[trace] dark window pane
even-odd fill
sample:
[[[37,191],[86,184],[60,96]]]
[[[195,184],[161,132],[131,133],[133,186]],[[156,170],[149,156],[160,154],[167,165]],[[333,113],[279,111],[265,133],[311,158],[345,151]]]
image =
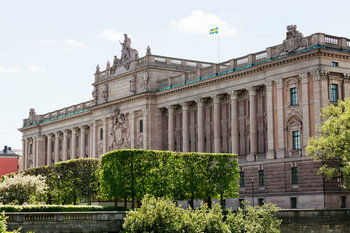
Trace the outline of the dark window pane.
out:
[[[259,173],[259,186],[264,186],[265,185],[264,182],[265,184],[264,179],[264,170],[260,170]]]
[[[338,100],[338,85],[336,84],[331,84],[331,101],[333,102],[337,102]]]
[[[297,207],[297,199],[294,197],[292,197],[291,200],[291,207],[292,209],[296,209]]]
[[[293,167],[292,170],[292,184],[298,184],[298,171],[297,167]]]
[[[103,140],[103,128],[101,128],[100,131],[100,140]]]
[[[291,105],[297,105],[298,103],[297,92],[297,88],[295,87],[290,89],[291,101]]]
[[[139,132],[142,133],[143,131],[143,120],[140,120],[139,123]]]
[[[340,197],[341,203],[341,208],[346,208],[346,196],[342,196]]]
[[[259,198],[258,201],[258,205],[260,206],[264,205],[264,199],[263,198]]]
[[[300,131],[294,131],[292,132],[293,138],[293,149],[295,150],[299,150],[300,148]]]
[[[245,176],[244,172],[240,172],[240,187],[245,187]]]

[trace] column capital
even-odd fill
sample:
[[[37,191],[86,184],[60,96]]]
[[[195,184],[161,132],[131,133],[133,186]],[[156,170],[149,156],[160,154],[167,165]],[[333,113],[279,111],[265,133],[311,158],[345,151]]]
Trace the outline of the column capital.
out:
[[[77,133],[77,128],[75,127],[71,129],[71,131],[72,135],[76,135]]]
[[[238,99],[239,92],[237,90],[233,90],[235,91],[231,91],[230,94],[229,92],[231,100]]]
[[[275,81],[278,89],[281,89],[283,86],[283,79],[280,79]]]
[[[272,84],[274,83],[272,81],[268,81],[264,83],[266,84],[265,85],[266,91],[272,91],[273,87]]]
[[[53,135],[50,133],[48,134],[47,135],[47,139],[50,140],[51,140]]]
[[[222,96],[221,94],[217,94],[219,95],[213,95],[212,97],[214,105],[215,104],[220,104]]]
[[[173,114],[175,110],[175,105],[169,105],[168,107],[167,105],[168,113],[169,113]]]
[[[64,131],[63,129],[63,135],[66,136],[67,136],[70,130],[69,129],[65,129]]]
[[[197,103],[197,107],[203,107],[204,105],[205,100],[202,98],[198,98],[194,101]]]
[[[250,96],[252,96],[256,95],[256,89],[257,91],[256,87],[252,86],[253,87],[248,87],[247,89],[248,91]]]
[[[54,133],[56,137],[57,135],[59,137],[62,133],[62,131],[58,131]]]
[[[189,109],[190,103],[188,102],[184,102],[180,105],[182,106],[182,110],[184,111],[188,111]]]
[[[330,72],[326,71],[317,71],[313,73],[312,72],[313,79],[314,81],[323,80],[321,79],[326,79],[328,77],[328,73]]]
[[[307,73],[303,73],[299,75],[301,78],[301,83],[308,83],[309,82],[308,75]]]

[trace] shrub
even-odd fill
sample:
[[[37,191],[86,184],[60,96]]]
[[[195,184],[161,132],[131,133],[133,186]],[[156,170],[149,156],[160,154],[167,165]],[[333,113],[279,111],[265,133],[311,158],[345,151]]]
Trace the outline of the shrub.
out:
[[[21,174],[16,174],[11,177],[4,177],[0,185],[0,202],[5,203],[17,203],[21,204],[25,202],[33,202],[31,203],[42,201],[45,199],[46,195],[47,186],[45,182],[45,178],[41,176],[25,176]]]
[[[0,215],[0,232],[3,233],[18,233],[21,228],[17,230],[10,232],[7,231],[7,224],[6,224],[7,222],[6,221],[7,217],[5,217],[5,212],[2,212]]]
[[[208,209],[207,204],[202,204],[200,209],[193,210],[192,208],[184,209],[180,207],[176,207],[174,203],[163,198],[155,198],[147,195],[143,198],[141,208],[128,212],[124,220],[123,228],[125,233],[136,233],[149,232],[166,233],[174,232],[199,233],[203,232],[208,233],[229,233],[233,232],[242,233],[280,233],[279,228],[281,221],[276,218],[276,212],[279,210],[274,205],[268,204],[261,207],[257,206],[253,207],[247,205],[247,211],[245,212],[240,208],[236,214],[230,211],[224,216],[219,204],[214,204],[213,209]]]

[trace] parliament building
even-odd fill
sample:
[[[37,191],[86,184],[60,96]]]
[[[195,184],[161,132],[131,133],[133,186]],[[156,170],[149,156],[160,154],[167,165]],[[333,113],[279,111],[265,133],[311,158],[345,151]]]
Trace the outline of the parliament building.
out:
[[[289,25],[287,29],[286,37],[282,44],[269,47],[262,51],[219,63],[213,63],[160,56],[152,54],[148,46],[146,56],[140,57],[137,50],[132,48],[130,39],[126,34],[122,46],[121,58],[114,56],[113,63],[108,62],[104,70],[96,66],[91,100],[43,114],[38,114],[32,108],[20,129],[23,135],[24,169],[84,157],[100,158],[106,152],[117,149],[130,148],[164,150],[190,152],[235,153],[239,154],[240,186],[240,197],[227,200],[228,205],[236,208],[242,199],[246,199],[255,205],[272,202],[282,208],[348,208],[350,204],[350,192],[342,190],[337,180],[325,181],[317,173],[323,162],[317,162],[306,155],[305,149],[309,138],[319,134],[318,129],[321,123],[321,108],[350,96],[350,39],[319,33],[304,37],[297,29],[295,25]]]

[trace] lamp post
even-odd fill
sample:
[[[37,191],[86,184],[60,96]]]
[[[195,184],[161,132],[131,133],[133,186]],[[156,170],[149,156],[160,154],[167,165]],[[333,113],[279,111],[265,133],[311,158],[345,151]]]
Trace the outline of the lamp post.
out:
[[[252,177],[251,181],[252,187],[252,195],[253,203],[253,207],[255,205],[254,200],[254,180]]]

